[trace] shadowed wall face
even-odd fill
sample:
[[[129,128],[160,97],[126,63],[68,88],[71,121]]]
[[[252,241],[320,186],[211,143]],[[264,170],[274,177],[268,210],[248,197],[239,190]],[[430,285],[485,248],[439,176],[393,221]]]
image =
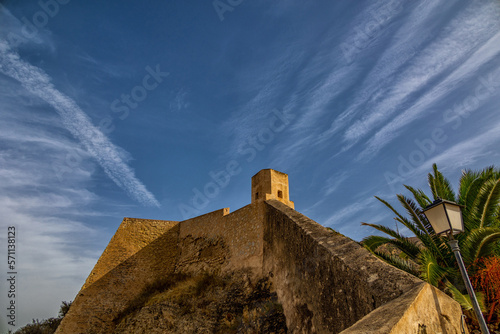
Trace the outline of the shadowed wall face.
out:
[[[297,332],[338,333],[347,328],[379,306],[395,298],[422,282],[418,279],[386,264],[377,259],[355,242],[337,233],[330,231],[306,217],[276,201],[267,201],[266,223],[264,237],[264,272],[272,273],[274,285],[280,302],[283,306],[288,328],[296,328]]]
[[[85,284],[83,285],[82,290],[95,282],[111,270],[127,259],[135,254],[165,233],[179,223],[175,221],[168,221],[132,218],[124,218],[117,231],[111,240],[86,280]]]
[[[112,268],[108,268],[106,273],[83,288],[76,297],[69,311],[55,333],[69,333],[73,334],[86,333],[111,333],[114,327],[113,321],[115,317],[127,307],[129,302],[139,296],[148,285],[154,284],[159,277],[165,277],[174,271],[181,251],[178,245],[179,227],[177,223],[167,231],[134,254]],[[107,249],[114,245],[110,243]],[[114,250],[109,253],[114,254]]]

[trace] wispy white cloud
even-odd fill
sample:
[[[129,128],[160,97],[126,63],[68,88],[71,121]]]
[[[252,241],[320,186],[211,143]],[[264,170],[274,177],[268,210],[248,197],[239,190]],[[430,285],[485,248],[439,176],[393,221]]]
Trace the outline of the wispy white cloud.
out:
[[[280,54],[258,74],[252,72],[242,76],[240,89],[243,94],[250,98],[240,105],[235,107],[235,111],[231,115],[221,126],[221,131],[227,136],[232,138],[230,149],[228,151],[230,156],[236,154],[242,144],[248,141],[250,137],[257,135],[261,128],[262,124],[268,122],[274,109],[280,109],[281,105],[286,105],[282,110],[286,112],[294,108],[297,101],[297,97],[292,95],[286,97],[286,102],[279,99],[285,89],[283,85],[290,77],[290,70],[296,67],[300,62],[303,56],[301,52],[296,51],[292,46],[284,50],[280,50]]]
[[[288,141],[280,144],[276,151],[282,153],[281,158],[277,156],[277,161],[287,159],[292,152],[299,155],[312,147],[318,148],[332,145],[332,141],[344,127],[349,127],[344,133],[344,146],[339,152],[345,151],[358,141],[349,139],[348,133],[356,134],[365,131],[371,131],[369,127],[360,123],[378,103],[383,101],[394,86],[394,81],[401,76],[401,68],[407,66],[407,62],[415,56],[416,50],[429,35],[417,33],[425,30],[434,17],[428,17],[434,10],[435,5],[429,4],[419,6],[410,15],[392,37],[383,36],[383,32],[389,25],[405,8],[404,2],[397,10],[386,11],[385,2],[378,2],[368,7],[351,21],[350,28],[351,34],[345,34],[340,42],[336,27],[324,35],[325,39],[317,51],[304,60],[298,78],[300,84],[296,84],[296,91],[303,90],[314,82],[313,88],[308,90],[293,107],[300,117],[293,123]],[[382,11],[384,20],[380,32],[359,50],[359,59],[368,58],[376,61],[365,72],[364,65],[358,62],[346,63],[338,48],[338,44],[356,44],[357,34],[369,21],[377,20],[373,17]],[[381,55],[377,55],[377,44],[378,39],[390,40],[386,48],[382,50]],[[336,144],[341,140],[334,140]]]
[[[495,17],[496,12],[490,3],[474,3],[462,6],[457,16],[444,21],[444,28],[440,27],[437,35],[435,22],[443,22],[435,8],[443,3],[423,2],[405,9],[406,17],[392,27],[390,36],[376,36],[384,40],[384,48],[377,48],[377,43],[360,51],[359,59],[375,59],[360,82],[361,65],[356,62],[345,66],[338,58],[337,63],[344,66],[331,66],[332,59],[336,59],[335,54],[322,51],[306,60],[299,76],[303,82],[300,86],[305,88],[307,82],[315,82],[314,89],[300,98],[299,102],[291,106],[299,117],[293,125],[285,140],[277,144],[274,164],[289,161],[291,156],[301,156],[312,148],[319,150],[328,146],[337,147],[338,153],[346,152],[357,143],[376,131],[359,157],[365,159],[371,157],[381,148],[396,138],[404,127],[432,111],[455,87],[476,74],[480,68],[498,56],[499,42],[497,33],[499,24]],[[361,25],[370,18],[374,9],[366,9],[360,16],[359,20],[353,20],[352,26]],[[316,69],[322,67],[318,64],[323,62],[323,69],[331,74],[322,77],[318,76]],[[338,94],[348,87],[348,94],[342,97]],[[355,37],[349,35],[343,39],[346,43]],[[324,130],[330,119],[331,126]],[[413,102],[419,93],[423,95]],[[352,86],[357,79],[360,83]]]
[[[367,207],[376,203],[376,199],[372,196],[364,199],[364,200],[357,201],[339,210],[338,210],[328,217],[320,222],[323,226],[330,226],[341,225],[351,223],[359,223],[359,221],[352,221],[352,219],[347,219],[355,216],[359,216],[360,212],[367,209]]]
[[[55,47],[51,32],[47,28],[46,26],[38,26],[32,31],[31,29],[27,29],[25,24],[12,14],[6,7],[0,4],[0,38],[8,41],[17,47],[24,47],[22,48],[50,51],[51,53],[55,52]]]
[[[397,111],[401,109],[403,104],[414,94],[425,88],[431,81],[444,75],[467,57],[488,38],[498,31],[499,25],[492,11],[492,4],[474,4],[464,10],[447,25],[438,35],[432,43],[419,52],[418,56],[409,64],[405,70],[394,78],[392,84],[388,87],[379,101],[373,101],[369,106],[369,111],[363,117],[348,128],[344,134],[344,139],[349,145],[363,138],[375,129]],[[409,20],[409,25],[413,25],[416,20]],[[420,34],[421,30],[415,30],[412,35],[416,33]],[[475,68],[467,68],[472,72]],[[402,30],[408,32],[408,28]],[[392,54],[394,50],[389,50]],[[435,88],[431,86],[431,90]]]
[[[490,157],[493,161],[497,161],[500,154],[498,151],[498,142],[500,139],[500,122],[497,123],[479,135],[474,137],[465,139],[459,143],[451,147],[445,151],[433,157],[414,170],[414,174],[419,175],[428,172],[432,167],[433,163],[444,166],[449,166],[451,161],[453,161],[452,168],[467,168],[475,163],[479,159],[486,157]]]
[[[466,138],[442,152],[436,155],[431,156],[425,161],[411,169],[404,175],[405,180],[420,180],[432,170],[432,166],[435,162],[442,171],[451,171],[470,168],[482,160],[489,161],[488,164],[492,161],[498,161],[500,154],[497,149],[500,138],[500,123],[498,119],[492,121],[493,125],[485,129],[481,134]]]
[[[0,41],[0,72],[18,81],[30,92],[52,106],[58,113],[62,119],[64,125],[70,133],[78,139],[85,148],[96,160],[108,176],[132,198],[145,205],[152,206],[160,206],[158,201],[135,176],[134,172],[124,161],[120,150],[97,128],[93,125],[88,117],[72,99],[62,93],[54,87],[49,76],[42,70],[25,62],[11,49],[6,41]]]
[[[125,66],[118,63],[109,64],[103,61],[97,59],[88,53],[84,50],[79,49],[75,56],[75,60],[79,60],[82,66],[87,69],[88,75],[93,78],[97,82],[104,83],[110,78],[125,78],[131,75],[130,69],[126,68]]]
[[[170,103],[170,111],[177,112],[181,112],[189,108],[190,107],[190,103],[188,97],[188,92],[186,89],[182,88],[177,91],[173,93],[173,99]]]
[[[379,100],[384,94],[382,90],[384,83],[391,83],[389,77],[394,74],[401,65],[413,55],[412,50],[408,50],[403,47],[409,34],[405,34],[404,39],[394,38],[395,42],[389,45],[380,58],[367,73],[365,78],[354,87],[349,87],[354,81],[359,80],[358,76],[364,72],[358,62],[346,63],[344,58],[338,56],[338,48],[328,56],[321,59],[322,64],[316,67],[325,67],[334,59],[337,66],[330,74],[328,80],[335,78],[337,85],[325,85],[333,90],[327,91],[316,91],[323,96],[316,96],[305,105],[305,110],[314,109],[315,102],[327,98],[327,103],[332,103],[340,92],[348,87],[356,93],[343,109],[337,107],[333,110],[323,110],[323,114],[333,112],[337,114],[328,130],[320,134],[320,142],[324,144],[357,117],[365,112],[364,106],[369,102]],[[371,45],[376,43],[387,27],[402,11],[404,2],[396,6],[391,3],[395,8],[389,10],[387,2],[381,1],[368,6],[353,19],[348,29],[349,33],[340,41],[335,41],[335,45],[348,45],[359,53],[359,58],[367,57],[373,59],[373,49]],[[362,45],[358,45],[360,31],[363,31],[368,22],[374,23],[378,25],[379,32],[370,38]],[[337,36],[333,30],[330,35]],[[411,21],[414,26],[417,21]],[[314,58],[311,63],[315,62]]]
[[[406,98],[425,86],[431,78],[442,77],[438,83],[433,85],[409,108],[381,128],[368,142],[367,148],[360,154],[360,158],[370,158],[379,150],[397,137],[403,127],[431,112],[433,104],[437,103],[454,89],[458,83],[477,74],[480,67],[486,64],[496,57],[500,51],[500,34],[496,33],[499,24],[491,16],[491,6],[482,6],[472,13],[470,9],[452,21],[442,37],[438,39],[430,46],[424,50],[423,54],[412,67],[403,73],[400,81],[395,84],[397,94],[390,94],[382,103],[375,106],[375,112],[367,115],[366,119],[355,124],[346,132],[345,139],[353,141],[359,140],[378,126],[381,121],[389,117]],[[458,67],[452,71],[448,69],[458,61]]]
[[[360,153],[359,157],[363,159],[368,159],[374,156],[377,152],[396,138],[397,138],[403,128],[414,121],[423,117],[433,111],[432,105],[439,103],[444,98],[462,81],[476,75],[479,71],[480,67],[484,65],[498,57],[500,53],[500,33],[497,33],[479,48],[464,62],[416,101],[410,108],[406,110],[376,132],[370,140],[366,148]],[[474,96],[476,87],[480,84],[479,80],[472,88],[470,95]],[[499,72],[498,69],[493,73],[489,73],[489,76],[498,77]],[[479,101],[478,108],[489,99],[482,100],[484,101]],[[458,101],[462,102],[464,97]],[[492,93],[491,97],[495,96]]]
[[[248,92],[254,96],[239,107],[229,120],[225,122],[224,132],[233,134],[232,151],[236,151],[239,145],[250,137],[258,132],[266,116],[272,109],[277,108],[296,116],[287,132],[287,140],[281,140],[274,151],[279,153],[273,163],[280,164],[279,160],[283,160],[295,153],[299,153],[313,146],[325,145],[329,137],[320,135],[325,123],[324,118],[336,113],[341,108],[332,104],[341,94],[357,80],[360,69],[356,63],[346,65],[345,60],[338,47],[338,26],[333,25],[321,35],[325,37],[312,45],[311,40],[303,39],[296,43],[282,48],[276,48],[279,52],[266,59],[271,61],[262,65],[257,72],[252,72],[250,76],[245,76],[242,81]],[[363,13],[351,21],[352,32],[355,27],[365,24],[367,18],[373,19],[373,12],[377,12],[385,6],[383,0],[369,6]],[[355,36],[347,35],[344,40],[351,43]],[[392,16],[386,19],[391,21]]]
[[[31,322],[32,317],[41,319],[54,316],[58,310],[61,300],[72,300],[97,259],[101,250],[98,245],[104,245],[107,238],[104,228],[94,227],[89,223],[103,218],[101,214],[92,210],[91,206],[98,201],[98,196],[86,188],[92,181],[92,176],[95,164],[88,153],[63,130],[60,119],[31,105],[24,105],[22,92],[3,91],[0,101],[0,196],[1,227],[14,226],[16,230],[16,238],[18,247],[16,252],[19,294],[16,300],[19,306],[16,323],[20,326]],[[73,167],[63,182],[60,182],[51,164],[64,158],[68,152],[78,152],[82,159],[81,163]],[[10,79],[0,75],[0,85],[4,86]],[[6,244],[6,232],[0,235],[0,244]],[[2,299],[2,308],[7,299]]]
[[[84,201],[77,203],[82,198],[76,194],[72,197],[62,197],[54,194],[46,196],[41,194],[30,198],[1,187],[0,206],[0,213],[4,222],[2,229],[7,230],[6,226],[14,226],[16,230],[17,251],[16,256],[16,270],[19,274],[17,304],[19,305],[16,324],[23,325],[31,322],[32,317],[43,319],[54,316],[57,312],[61,299],[69,301],[73,299],[84,280],[96,262],[100,250],[94,250],[93,244],[87,240],[99,240],[101,237],[98,230],[90,228],[79,221],[51,216],[46,214],[46,208],[61,209],[83,205]],[[2,244],[6,244],[5,234],[0,237]]]
[[[327,196],[335,192],[342,183],[350,177],[350,173],[346,172],[341,172],[335,174],[331,176],[325,181],[325,185],[323,188],[324,195]]]

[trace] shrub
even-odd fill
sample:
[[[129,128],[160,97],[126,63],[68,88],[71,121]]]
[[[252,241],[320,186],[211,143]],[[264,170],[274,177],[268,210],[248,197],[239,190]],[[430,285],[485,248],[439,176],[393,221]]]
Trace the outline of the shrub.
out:
[[[26,325],[15,332],[15,334],[54,334],[57,328],[69,310],[72,302],[63,301],[60,308],[59,312],[59,316],[56,318],[51,318],[44,320],[40,321],[37,319],[33,319],[31,324]]]

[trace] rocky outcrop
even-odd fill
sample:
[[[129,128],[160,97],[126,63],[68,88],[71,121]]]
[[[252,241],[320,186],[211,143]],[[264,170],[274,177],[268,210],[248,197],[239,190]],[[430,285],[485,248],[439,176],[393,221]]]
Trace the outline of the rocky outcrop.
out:
[[[264,278],[253,284],[249,278],[249,274],[241,271],[222,276],[205,273],[193,276],[189,275],[172,275],[165,280],[147,288],[139,298],[131,302],[128,308],[114,319],[115,327],[114,333],[142,333],[146,334],[157,333],[274,333],[287,333],[286,323],[282,308],[277,299],[276,293],[272,292],[272,286],[268,279]]]

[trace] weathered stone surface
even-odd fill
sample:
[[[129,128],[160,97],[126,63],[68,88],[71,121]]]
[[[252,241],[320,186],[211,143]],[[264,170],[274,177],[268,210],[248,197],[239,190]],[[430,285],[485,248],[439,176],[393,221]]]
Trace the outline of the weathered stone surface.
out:
[[[221,270],[226,271],[232,271],[245,268],[252,268],[256,274],[260,275],[262,271],[263,225],[263,205],[258,206],[248,205],[230,214],[228,208],[216,211],[184,221],[180,223],[180,238],[207,238],[213,240],[223,240],[227,251],[226,260],[221,266]]]
[[[262,277],[263,221],[263,204],[254,206],[249,205],[229,215],[229,209],[222,209],[183,222],[157,221],[125,218],[96,265],[56,333],[111,333],[114,327],[112,320],[149,285],[173,273],[188,273],[195,274],[204,272],[217,273],[226,273],[241,269],[249,269],[252,274],[252,278],[255,282]]]
[[[414,288],[392,301],[373,311],[355,324],[340,334],[383,334],[387,333],[392,334],[441,334],[462,333],[460,323],[461,308],[453,299],[427,283],[422,282]],[[468,333],[467,327],[465,330]]]

